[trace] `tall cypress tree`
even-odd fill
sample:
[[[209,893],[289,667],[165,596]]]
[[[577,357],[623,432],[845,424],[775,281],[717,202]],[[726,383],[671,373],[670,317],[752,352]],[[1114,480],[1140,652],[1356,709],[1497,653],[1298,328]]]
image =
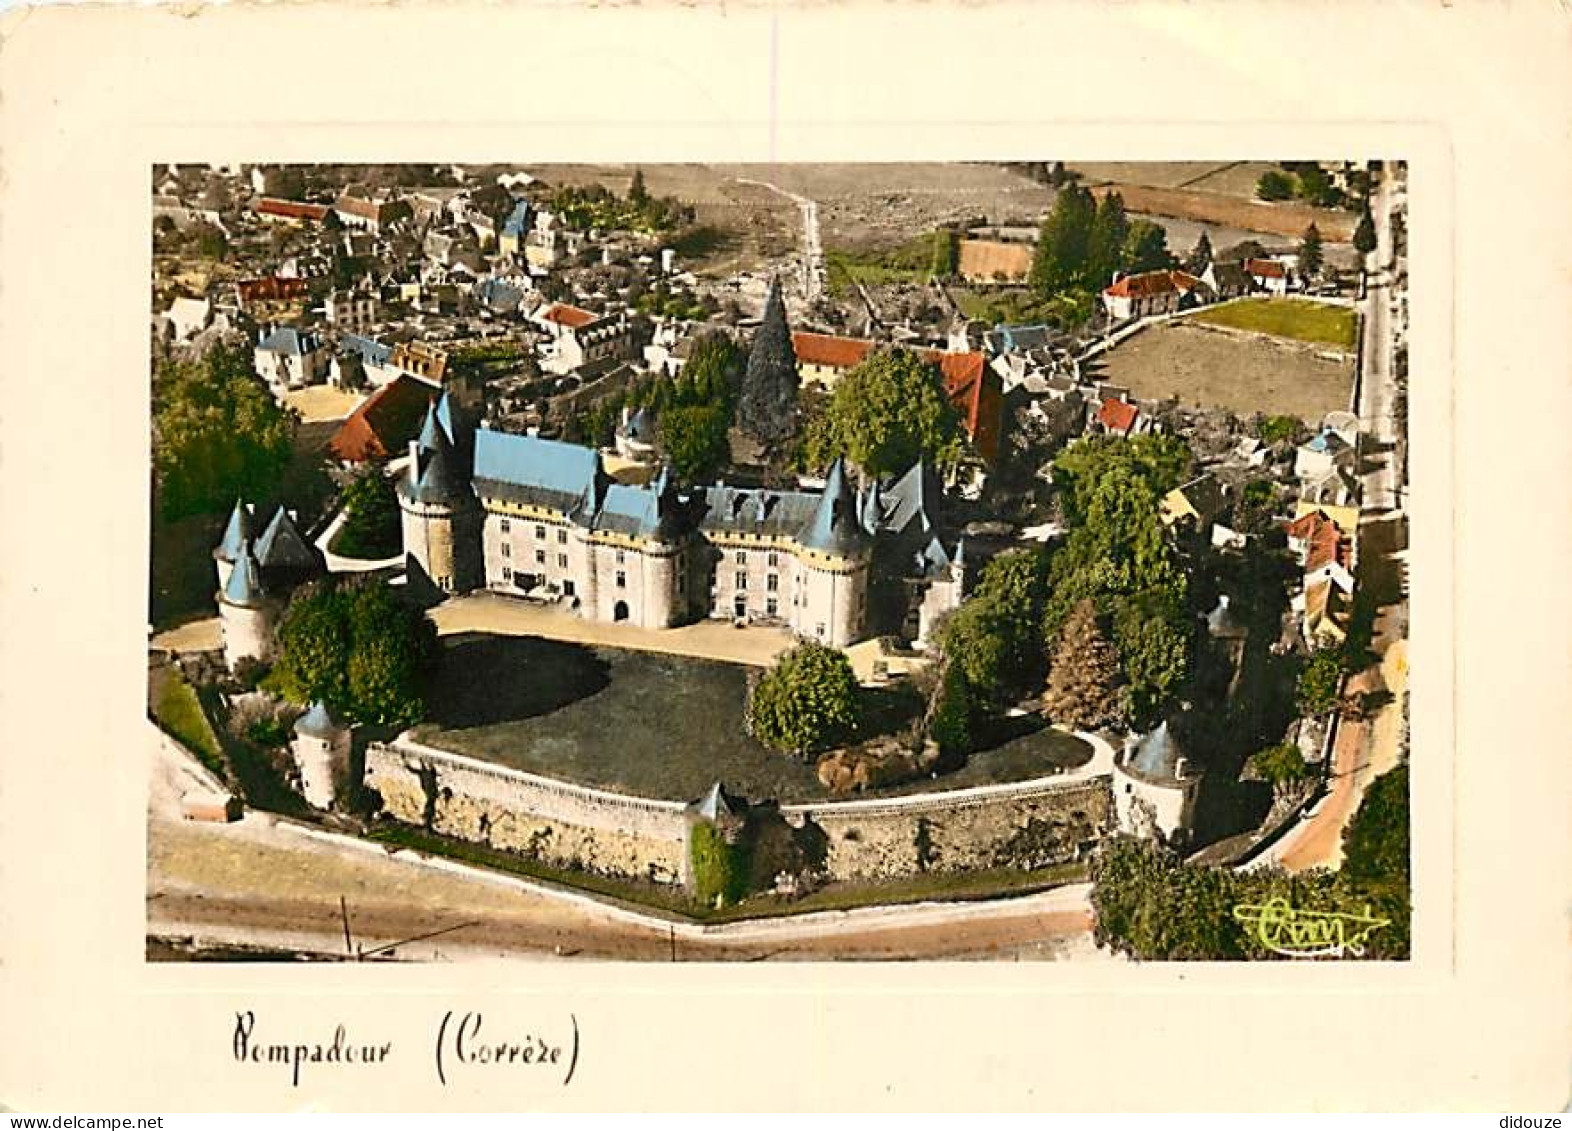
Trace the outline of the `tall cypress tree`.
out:
[[[1213,261],[1213,249],[1207,233],[1203,230],[1185,263],[1185,269],[1188,273],[1199,276],[1204,273]]]
[[[754,338],[744,375],[737,411],[737,423],[746,432],[766,445],[778,445],[795,435],[797,428],[797,403],[799,382],[796,360],[778,280],[772,282],[761,325]]]
[[[1119,655],[1100,630],[1092,600],[1084,599],[1076,605],[1062,629],[1043,701],[1043,710],[1050,720],[1077,729],[1086,730],[1118,723],[1123,715]]]
[[[1307,279],[1313,278],[1320,273],[1323,263],[1322,238],[1315,223],[1311,223],[1304,233],[1298,252],[1298,266],[1301,277]]]
[[[1060,191],[1043,223],[1030,277],[1031,284],[1040,295],[1049,296],[1083,280],[1086,275],[1088,246],[1092,224],[1098,207],[1090,191],[1072,183]]]
[[[1091,226],[1088,242],[1086,276],[1088,282],[1097,287],[1110,285],[1113,273],[1123,268],[1123,252],[1129,226],[1122,197],[1117,192],[1109,192],[1099,201]]]

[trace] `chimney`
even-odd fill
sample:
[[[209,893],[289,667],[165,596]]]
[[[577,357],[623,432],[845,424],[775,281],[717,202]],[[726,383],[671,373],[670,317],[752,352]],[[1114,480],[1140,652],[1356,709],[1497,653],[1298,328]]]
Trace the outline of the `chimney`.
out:
[[[419,443],[418,439],[411,439],[409,443],[409,484],[412,489],[418,484],[419,470]]]
[[[1188,759],[1182,756],[1176,758],[1175,769],[1175,777],[1182,780],[1186,777],[1188,765]]]

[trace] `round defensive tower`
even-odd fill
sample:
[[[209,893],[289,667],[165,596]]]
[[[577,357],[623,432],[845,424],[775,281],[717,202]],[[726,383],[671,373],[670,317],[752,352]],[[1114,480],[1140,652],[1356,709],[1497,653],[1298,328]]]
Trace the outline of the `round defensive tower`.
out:
[[[474,548],[469,543],[477,522],[477,503],[461,468],[459,456],[441,426],[429,429],[430,447],[426,449],[427,435],[411,445],[410,467],[398,484],[403,548],[437,586],[445,592],[462,592],[474,587]]]
[[[687,534],[681,523],[681,506],[674,477],[669,466],[664,466],[649,487],[653,495],[650,516],[639,532],[644,540],[644,627],[665,628],[684,623],[688,616],[687,588],[678,565],[686,546]]]
[[[212,551],[216,569],[217,583],[217,592],[222,593],[229,580],[235,562],[253,536],[251,508],[242,501],[237,500],[220,543]]]
[[[303,795],[313,807],[324,810],[330,809],[346,785],[350,764],[353,732],[323,702],[318,701],[295,723],[292,753],[300,774]]]
[[[860,519],[856,495],[847,478],[843,459],[834,461],[813,518],[798,539],[804,551],[799,560],[805,605],[798,611],[797,632],[833,647],[844,648],[860,639],[864,628],[869,561],[872,541]]]
[[[265,662],[271,661],[276,651],[275,635],[280,606],[264,589],[260,570],[250,544],[246,542],[231,567],[218,601],[225,663],[232,672],[244,658],[250,657]]]

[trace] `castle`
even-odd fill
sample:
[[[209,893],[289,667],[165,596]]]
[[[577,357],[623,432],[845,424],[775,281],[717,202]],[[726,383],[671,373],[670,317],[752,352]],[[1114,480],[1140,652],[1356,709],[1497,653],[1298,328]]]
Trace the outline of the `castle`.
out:
[[[888,487],[854,488],[842,460],[836,460],[821,491],[727,486],[680,488],[667,468],[645,486],[614,482],[596,450],[558,441],[472,427],[446,395],[430,409],[398,487],[405,556],[446,593],[477,589],[563,601],[583,617],[659,630],[707,618],[786,627],[799,636],[842,648],[881,631],[899,631],[923,641],[938,615],[960,604],[966,578],[962,546],[946,547],[939,536],[935,511],[941,495],[933,470],[920,462]],[[905,597],[891,616],[869,616],[871,570]]]
[[[237,500],[219,545],[213,551],[218,588],[217,597],[225,663],[232,672],[243,658],[271,662],[276,650],[275,631],[289,596],[296,587],[323,572],[322,554],[303,536],[291,512],[280,506],[259,535],[253,535],[258,516],[254,506]]]

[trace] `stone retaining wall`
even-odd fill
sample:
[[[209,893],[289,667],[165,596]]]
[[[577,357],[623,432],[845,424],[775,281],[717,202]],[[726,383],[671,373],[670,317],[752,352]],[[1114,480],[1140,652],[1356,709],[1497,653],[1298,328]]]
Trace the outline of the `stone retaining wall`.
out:
[[[391,744],[371,744],[366,755],[366,785],[381,797],[381,810],[396,820],[448,836],[524,854],[551,865],[673,884],[686,882],[689,821],[683,803],[642,798],[580,786],[513,770],[401,739]],[[787,854],[816,860],[831,880],[864,882],[901,879],[928,873],[1008,867],[1034,869],[1077,860],[1109,827],[1110,795],[1106,772],[886,799],[812,803],[754,810],[758,821],[788,825],[799,850]]]

